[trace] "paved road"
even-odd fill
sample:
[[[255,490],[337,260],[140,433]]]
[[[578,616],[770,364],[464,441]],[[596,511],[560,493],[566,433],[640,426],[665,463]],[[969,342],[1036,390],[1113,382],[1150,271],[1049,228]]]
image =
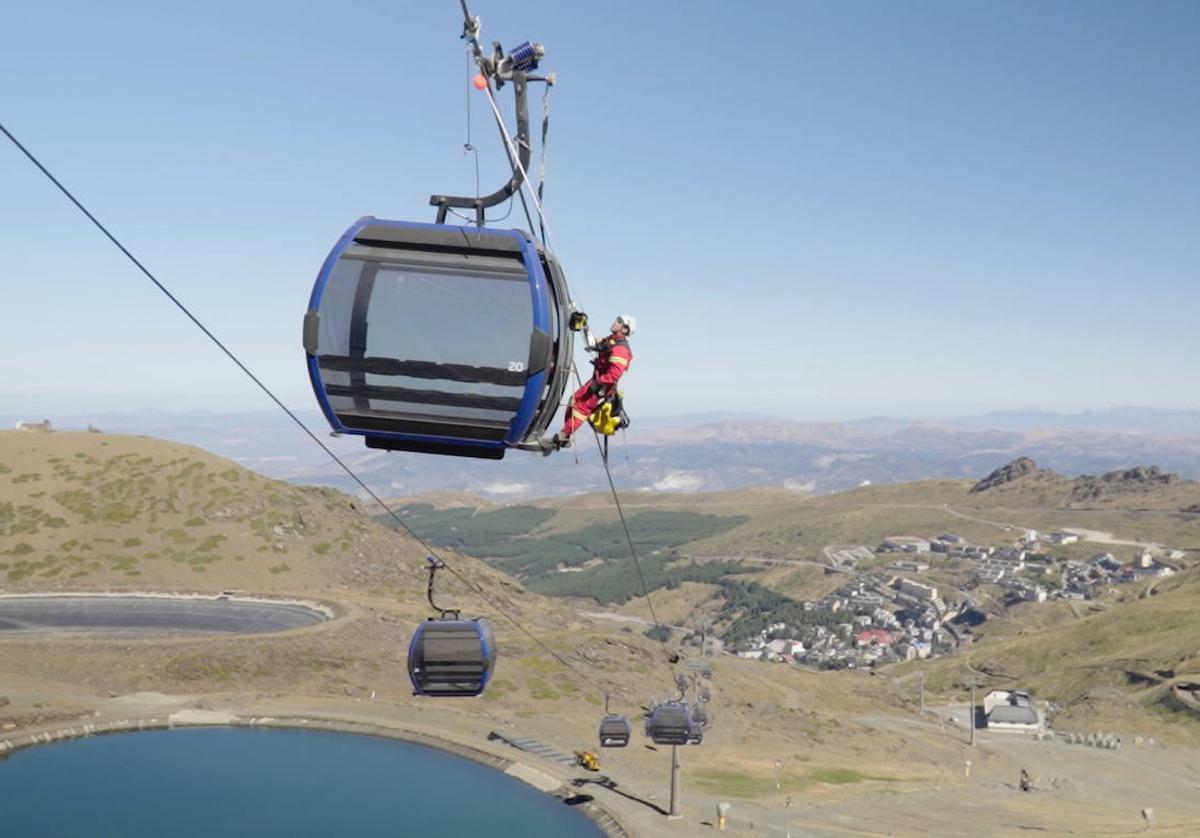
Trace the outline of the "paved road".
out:
[[[253,602],[230,600],[153,597],[49,597],[0,597],[0,636],[6,636],[67,631],[79,631],[147,635],[152,634],[190,635],[203,634],[251,634],[282,631],[312,625],[327,620],[326,614],[298,604]]]

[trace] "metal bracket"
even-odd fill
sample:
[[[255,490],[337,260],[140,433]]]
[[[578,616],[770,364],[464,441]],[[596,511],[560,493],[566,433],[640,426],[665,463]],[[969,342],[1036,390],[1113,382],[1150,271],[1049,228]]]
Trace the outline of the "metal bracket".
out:
[[[470,14],[465,0],[460,0],[464,18],[462,38],[468,41],[481,74],[499,90],[507,80],[513,83],[516,112],[517,130],[514,140],[517,149],[517,160],[510,160],[512,171],[509,181],[491,194],[483,196],[457,196],[436,194],[430,196],[430,205],[437,207],[436,223],[444,224],[450,208],[474,209],[476,226],[483,227],[485,223],[485,210],[512,197],[525,181],[522,172],[529,172],[531,151],[527,97],[527,82],[540,81],[553,85],[554,75],[538,76],[527,73],[523,67],[534,69],[545,52],[540,44],[523,44],[516,50],[522,54],[505,56],[499,42],[494,42],[492,55],[484,55],[479,39],[481,23],[479,18]]]
[[[426,556],[429,563],[429,578],[427,592],[427,598],[432,609],[440,613],[440,619],[445,620],[452,619],[457,621],[460,617],[460,611],[455,609],[444,609],[438,606],[434,601],[434,587],[437,570],[447,567],[440,559],[433,556]]]

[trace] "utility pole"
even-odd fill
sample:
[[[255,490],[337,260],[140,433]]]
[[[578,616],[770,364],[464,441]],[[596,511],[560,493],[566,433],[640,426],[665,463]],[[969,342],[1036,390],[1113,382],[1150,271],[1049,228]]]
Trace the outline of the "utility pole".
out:
[[[791,838],[790,831],[790,808],[792,801],[790,794],[784,801],[785,817],[785,834],[786,838]],[[778,761],[775,762],[777,796],[782,798],[781,777],[781,770],[784,764]]]
[[[672,762],[670,808],[668,816],[668,819],[678,819],[682,818],[681,803],[681,791],[680,762],[678,752],[678,746],[673,745],[671,755]]]
[[[973,747],[976,743],[976,708],[975,704],[976,698],[976,685],[972,681],[971,688],[971,702],[969,710],[968,718],[970,729],[970,745]]]

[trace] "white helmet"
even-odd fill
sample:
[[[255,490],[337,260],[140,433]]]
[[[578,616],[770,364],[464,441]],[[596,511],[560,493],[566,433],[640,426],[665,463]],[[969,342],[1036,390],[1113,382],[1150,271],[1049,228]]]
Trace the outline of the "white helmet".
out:
[[[632,336],[636,329],[636,321],[633,316],[626,314],[622,314],[617,316],[616,320],[626,327],[628,335]]]

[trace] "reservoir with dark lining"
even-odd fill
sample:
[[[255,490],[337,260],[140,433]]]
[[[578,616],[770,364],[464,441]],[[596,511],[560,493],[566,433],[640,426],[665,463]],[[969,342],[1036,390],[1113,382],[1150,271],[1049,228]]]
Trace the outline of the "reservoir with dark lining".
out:
[[[303,604],[239,599],[160,596],[30,596],[0,597],[0,637],[46,633],[79,632],[130,635],[173,635],[254,634],[284,631],[317,624],[329,620],[328,613]]]

